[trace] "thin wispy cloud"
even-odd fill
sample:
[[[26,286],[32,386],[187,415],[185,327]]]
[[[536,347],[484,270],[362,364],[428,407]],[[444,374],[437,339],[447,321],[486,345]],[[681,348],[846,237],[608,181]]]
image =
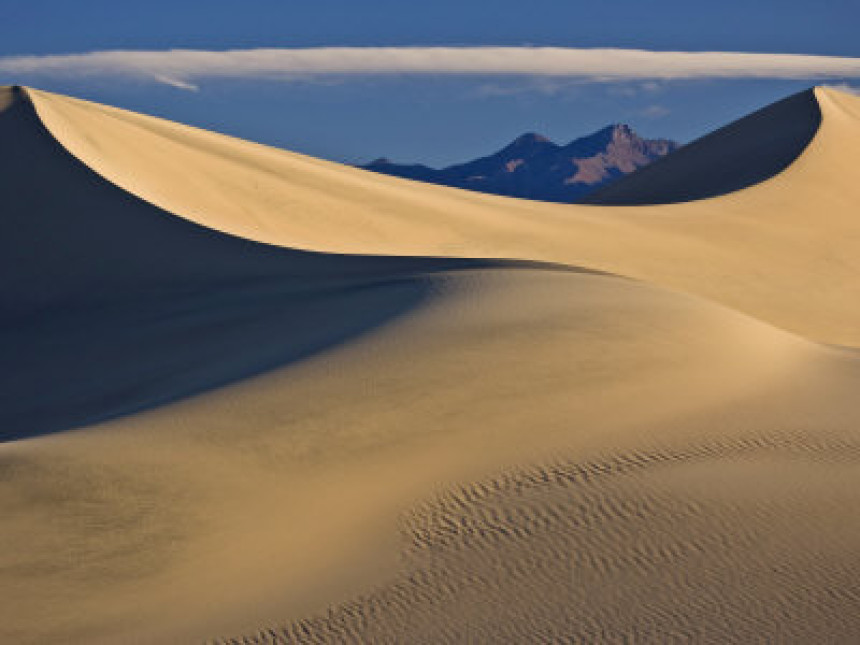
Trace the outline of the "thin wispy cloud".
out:
[[[641,111],[642,116],[652,119],[657,119],[665,117],[671,114],[671,110],[662,105],[653,104]]]
[[[179,89],[190,91],[198,91],[198,86],[192,83],[187,82],[175,77],[166,76],[159,74],[153,74],[152,79],[158,82]]]
[[[0,57],[0,73],[9,76],[94,77],[119,77],[149,80],[185,89],[195,89],[201,80],[218,78],[291,80],[322,75],[348,77],[356,75],[428,75],[535,76],[580,79],[595,82],[612,82],[634,80],[674,80],[710,78],[833,79],[860,78],[860,58],[810,55],[721,52],[666,52],[625,49],[588,49],[545,47],[417,47],[349,48],[324,47],[305,49],[259,49],[216,51],[184,50],[148,51],[101,51],[78,54]]]

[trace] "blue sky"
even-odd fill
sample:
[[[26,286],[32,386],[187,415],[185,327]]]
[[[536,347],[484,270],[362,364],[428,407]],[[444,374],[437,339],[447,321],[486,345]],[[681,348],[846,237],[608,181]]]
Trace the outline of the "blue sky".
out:
[[[596,82],[591,78],[559,78],[527,75],[375,74],[304,75],[297,80],[252,75],[193,79],[196,92],[129,75],[78,74],[68,70],[57,74],[0,72],[0,83],[21,83],[129,108],[332,159],[355,162],[379,156],[441,164],[469,158],[493,150],[524,131],[537,131],[563,142],[612,122],[626,121],[645,134],[688,140],[780,97],[821,81],[809,78],[693,78],[657,81],[641,78]],[[271,0],[121,3],[113,1],[5,0],[0,57],[63,54],[110,50],[233,49],[335,47],[485,46],[644,49],[658,51],[728,51],[860,57],[860,3],[855,0],[760,0],[709,2],[666,0],[567,1],[529,0],[411,2],[407,0]],[[858,83],[851,75],[827,81]]]

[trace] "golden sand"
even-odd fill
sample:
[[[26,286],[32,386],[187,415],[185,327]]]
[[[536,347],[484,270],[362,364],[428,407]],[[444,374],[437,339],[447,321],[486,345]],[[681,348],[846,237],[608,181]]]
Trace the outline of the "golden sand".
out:
[[[391,178],[44,91],[6,89],[0,98],[2,209],[0,216],[4,358],[0,500],[0,643],[185,643],[241,637],[248,642],[515,642],[542,641],[851,642],[860,638],[860,514],[860,399],[860,281],[860,183],[853,157],[860,144],[860,98],[819,87],[766,117],[760,145],[768,164],[786,168],[744,189],[697,201],[629,207],[551,205],[484,195]],[[746,137],[730,127],[693,149],[699,182]],[[786,159],[785,137],[816,132],[799,157]],[[652,181],[670,187],[679,172],[667,162],[651,169]],[[820,117],[818,129],[795,121]]]

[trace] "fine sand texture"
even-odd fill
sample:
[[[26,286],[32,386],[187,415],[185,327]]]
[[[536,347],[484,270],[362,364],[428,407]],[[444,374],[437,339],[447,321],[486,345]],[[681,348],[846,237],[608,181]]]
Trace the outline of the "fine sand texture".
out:
[[[0,398],[0,643],[656,642],[857,642],[860,638],[860,251],[860,177],[853,157],[860,144],[860,98],[822,87],[791,97],[684,148],[681,171],[669,158],[651,168],[645,185],[633,175],[600,205],[566,206],[495,197],[388,177],[30,88],[0,89],[0,303]]]

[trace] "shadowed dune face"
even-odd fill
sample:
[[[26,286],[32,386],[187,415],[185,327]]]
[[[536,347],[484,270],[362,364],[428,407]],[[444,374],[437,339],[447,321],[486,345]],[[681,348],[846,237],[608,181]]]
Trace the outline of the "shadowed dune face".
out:
[[[380,326],[422,304],[438,287],[441,277],[404,276],[380,281],[346,281],[341,284],[322,285],[305,292],[288,279],[246,284],[213,284],[187,289],[95,302],[46,310],[35,316],[5,324],[3,330],[4,372],[0,380],[3,392],[0,407],[0,440],[19,439],[91,424],[165,403],[299,360]]]
[[[694,141],[662,159],[588,195],[582,202],[587,204],[627,206],[684,202],[715,197],[747,188],[771,178],[784,170],[799,157],[815,136],[821,121],[821,112],[813,90],[808,90],[782,100]]]
[[[324,256],[282,249],[225,236],[171,215],[110,184],[68,154],[44,129],[22,89],[7,89],[0,93],[0,130],[3,209],[0,224],[0,298],[4,368],[0,377],[0,439],[7,440],[75,427],[162,403],[296,360],[375,327],[415,307],[432,292],[443,271],[482,264],[465,260],[434,260]]]
[[[327,605],[399,580],[402,539],[397,532],[397,518],[443,488],[563,454],[628,451],[652,442],[686,445],[690,438],[743,435],[766,423],[782,430],[807,423],[809,409],[832,408],[837,424],[849,408],[841,388],[856,383],[851,362],[732,312],[631,281],[578,273],[494,269],[459,273],[432,299],[374,332],[252,381],[88,430],[7,444],[1,455],[5,511],[1,565],[3,584],[17,590],[0,615],[4,639],[14,642],[121,642],[134,635],[144,642],[194,642],[324,611]],[[432,564],[435,574],[467,588],[473,574],[443,557]],[[397,636],[398,596],[373,621],[377,633]],[[534,553],[526,541],[506,555],[515,572],[525,557],[553,558],[553,550]],[[634,543],[622,536],[609,542],[623,560]],[[492,560],[491,544],[476,543],[476,550]],[[418,604],[414,612],[431,620],[430,606]],[[516,587],[502,586],[498,592],[516,595]],[[806,377],[813,377],[817,386],[807,393]],[[772,409],[787,404],[785,419]],[[762,407],[742,405],[748,396]]]
[[[427,267],[427,262],[391,258],[361,259],[297,252],[219,234],[165,212],[107,182],[68,153],[43,127],[23,90],[4,90],[6,107],[0,115],[0,134],[3,140],[2,167],[4,207],[0,231],[0,269],[15,280],[4,280],[0,287],[7,320],[39,314],[46,308],[97,302],[111,298],[191,290],[198,287],[271,279],[301,280],[310,277],[342,281],[345,277],[377,279],[392,274]],[[438,269],[459,265],[439,262]]]
[[[857,504],[860,361],[856,350],[825,345],[822,341],[859,345],[860,183],[844,155],[860,142],[860,100],[827,89],[792,98],[753,117],[763,128],[761,175],[811,128],[818,104],[822,121],[808,147],[782,172],[754,186],[713,199],[641,208],[564,207],[499,198],[401,181],[41,91],[0,91],[0,272],[0,351],[0,513],[0,641],[14,643],[186,643],[221,637],[223,642],[634,640],[852,642],[860,634],[859,527],[849,510]],[[738,151],[731,126],[699,150]]]

